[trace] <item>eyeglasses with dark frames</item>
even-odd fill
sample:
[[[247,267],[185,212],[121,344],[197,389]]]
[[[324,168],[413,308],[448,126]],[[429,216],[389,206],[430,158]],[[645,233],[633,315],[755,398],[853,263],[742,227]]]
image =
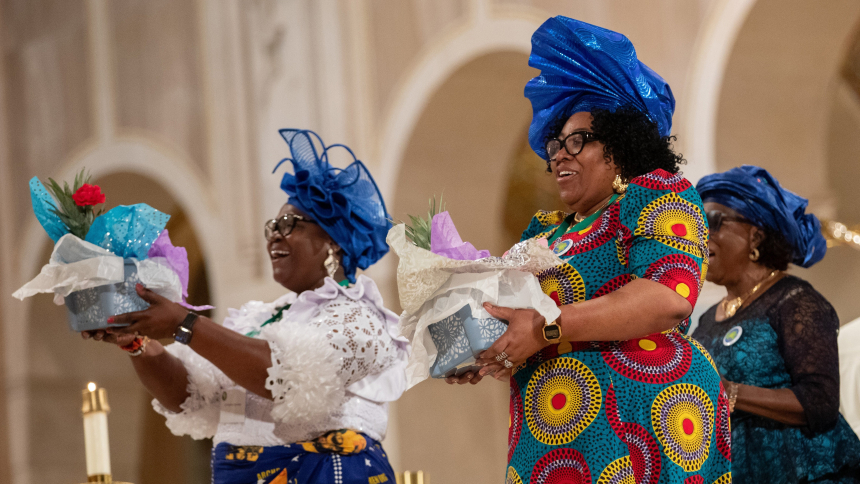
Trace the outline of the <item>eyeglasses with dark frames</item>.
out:
[[[286,214],[275,219],[268,220],[264,226],[264,234],[267,241],[272,241],[274,238],[276,233],[283,237],[289,236],[295,227],[297,221],[301,221],[309,223],[317,223],[300,215],[292,214]]]
[[[711,233],[718,232],[724,222],[735,222],[753,225],[750,221],[744,218],[730,216],[718,210],[712,210],[706,214],[709,230]]]
[[[581,130],[579,131],[574,131],[563,139],[554,138],[547,141],[545,148],[550,162],[555,160],[562,147],[572,156],[578,155],[587,143],[597,140],[595,133],[588,131]]]

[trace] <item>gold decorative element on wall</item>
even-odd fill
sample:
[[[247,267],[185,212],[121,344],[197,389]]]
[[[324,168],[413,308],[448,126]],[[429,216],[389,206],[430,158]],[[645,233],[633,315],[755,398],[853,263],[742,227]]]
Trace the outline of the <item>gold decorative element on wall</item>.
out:
[[[855,225],[850,227],[838,221],[826,220],[821,220],[822,226],[822,232],[826,239],[828,248],[839,245],[844,246],[849,246],[856,250],[860,250],[860,225]]]

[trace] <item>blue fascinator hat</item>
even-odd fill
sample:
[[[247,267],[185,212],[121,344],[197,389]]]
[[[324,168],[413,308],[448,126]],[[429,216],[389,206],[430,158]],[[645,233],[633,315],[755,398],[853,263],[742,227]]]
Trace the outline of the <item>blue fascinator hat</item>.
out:
[[[577,112],[590,112],[596,109],[614,110],[623,106],[632,106],[646,114],[658,126],[661,137],[670,135],[675,101],[669,85],[657,74],[637,59],[635,48],[624,35],[567,17],[558,16],[545,21],[532,36],[532,50],[529,60],[529,65],[540,70],[540,75],[530,80],[525,87],[525,96],[532,102],[533,118],[529,131],[529,142],[533,150],[545,160],[547,156],[544,144],[548,129],[561,116],[569,116]]]
[[[767,227],[780,232],[786,239],[793,249],[793,264],[807,268],[821,260],[827,251],[826,242],[821,232],[820,222],[815,215],[805,212],[809,200],[781,187],[777,180],[764,168],[750,165],[744,165],[724,172],[708,175],[700,179],[696,187],[703,200],[719,203],[736,211],[755,225]]]
[[[365,269],[375,263],[388,252],[389,248],[385,240],[391,224],[382,196],[369,171],[347,146],[340,144],[326,146],[320,136],[309,130],[285,129],[278,131],[289,146],[292,157],[281,160],[275,168],[273,174],[286,160],[293,164],[293,173],[285,173],[280,186],[289,196],[288,203],[302,210],[321,226],[343,250],[342,266],[349,281],[354,283],[356,268]],[[328,152],[336,148],[344,149],[355,160],[345,169],[334,168],[329,162]],[[314,140],[320,145],[319,151]]]

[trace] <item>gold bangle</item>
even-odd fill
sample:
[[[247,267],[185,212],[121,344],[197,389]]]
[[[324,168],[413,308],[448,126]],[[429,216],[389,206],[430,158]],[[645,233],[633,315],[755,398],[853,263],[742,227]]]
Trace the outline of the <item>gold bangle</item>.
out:
[[[730,415],[734,411],[737,399],[739,386],[736,382],[729,382],[729,393],[728,397],[729,403],[729,411]]]

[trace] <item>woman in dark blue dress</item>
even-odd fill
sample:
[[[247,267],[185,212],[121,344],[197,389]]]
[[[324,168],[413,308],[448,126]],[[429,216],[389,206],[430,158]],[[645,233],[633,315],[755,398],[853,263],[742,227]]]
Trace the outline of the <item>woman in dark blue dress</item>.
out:
[[[806,268],[822,259],[827,248],[814,215],[804,213],[808,201],[782,188],[766,170],[751,165],[704,177],[697,186],[705,205],[710,231],[708,280],[726,287],[728,296],[705,313],[693,335],[710,352],[722,376],[729,399],[732,441],[732,471],[735,483],[801,483],[860,482],[860,441],[839,412],[838,317],[830,304],[807,281],[784,273],[790,262]]]

